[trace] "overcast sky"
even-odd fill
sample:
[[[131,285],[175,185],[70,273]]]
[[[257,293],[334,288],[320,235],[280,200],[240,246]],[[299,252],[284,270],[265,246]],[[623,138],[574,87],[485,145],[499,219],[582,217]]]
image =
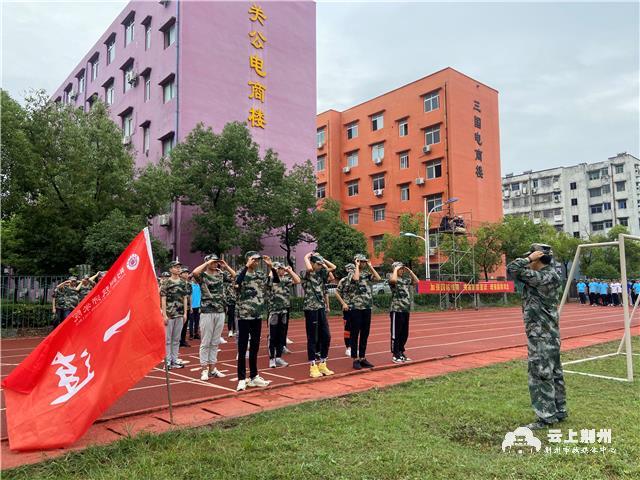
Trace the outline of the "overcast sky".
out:
[[[448,66],[455,68],[499,91],[502,165],[503,173],[598,161],[623,151],[639,156],[640,109],[640,33],[638,3],[464,3],[444,4],[420,2],[406,3],[321,3],[317,7],[317,44],[318,112],[330,109],[342,110]],[[2,86],[20,100],[27,89],[34,87],[53,91],[104,31],[127,2],[121,1],[79,2],[14,2],[2,0]]]

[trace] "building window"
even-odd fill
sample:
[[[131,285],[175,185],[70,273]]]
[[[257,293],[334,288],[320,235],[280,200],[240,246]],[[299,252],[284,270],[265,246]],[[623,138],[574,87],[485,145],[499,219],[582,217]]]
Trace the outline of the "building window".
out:
[[[626,199],[622,199],[617,201],[618,209],[626,209],[627,207],[627,201]]]
[[[382,129],[384,125],[383,117],[382,113],[374,115],[371,118],[372,126],[372,130],[375,131]]]
[[[431,210],[436,211],[441,211],[442,209],[442,194],[440,193],[441,194],[428,195],[427,198],[427,211],[430,212]]]
[[[126,21],[124,25],[125,31],[125,35],[124,42],[125,46],[129,45],[134,39],[134,21],[133,17]]]
[[[380,222],[385,220],[385,207],[383,204],[382,206],[378,206],[372,207],[373,213],[373,218],[374,222]]]
[[[321,199],[326,197],[326,184],[318,184],[317,187],[316,195],[317,199]]]
[[[401,169],[408,169],[409,167],[409,154],[408,152],[404,152],[399,154],[400,168]]]
[[[359,222],[359,212],[357,211],[352,211],[348,212],[348,221],[349,225],[357,225]]]
[[[91,61],[90,60],[91,68],[91,81],[95,81],[97,79],[99,71],[99,57],[97,53]]]
[[[144,101],[146,102],[150,100],[151,96],[151,83],[150,74],[149,74],[144,77]]]
[[[400,185],[400,197],[401,201],[406,201],[410,200],[410,184],[402,184],[404,185]]]
[[[436,144],[440,142],[440,124],[432,127],[425,129],[425,145],[429,145]]]
[[[150,149],[150,127],[148,122],[147,124],[143,126],[143,151],[144,153],[148,153]]]
[[[163,32],[164,42],[164,47],[165,49],[175,43],[176,37],[176,25],[175,20],[171,20],[169,24],[164,26],[161,30]]]
[[[317,131],[317,144],[318,148],[322,148],[324,146],[326,139],[325,129],[323,128],[318,130]]]
[[[620,217],[622,218],[618,218],[618,223],[623,226],[628,226],[628,218],[624,217]]]
[[[133,63],[132,61],[131,64],[124,69],[123,74],[123,90],[125,93],[132,88],[133,88],[134,78]]]
[[[347,139],[353,139],[358,137],[358,123],[353,123],[347,126]]]
[[[382,244],[384,237],[383,235],[377,235],[372,237],[372,244],[374,252],[378,252],[382,245]]]
[[[131,137],[133,133],[133,113],[131,112],[122,117],[122,124],[123,136],[126,137]]]
[[[573,237],[576,238],[580,238],[580,232],[573,232]]]
[[[572,190],[576,190],[577,188],[577,183],[575,182],[571,182],[570,185],[570,189]]]
[[[149,50],[151,47],[151,26],[150,22],[145,25],[145,50]]]
[[[78,92],[79,94],[84,93],[85,89],[85,75],[84,70],[79,77],[78,75]]]
[[[347,185],[347,190],[348,196],[354,196],[358,195],[359,191],[359,181],[355,181],[349,182]]]
[[[603,208],[602,204],[595,204],[590,206],[590,210],[591,214],[603,213]]]
[[[176,77],[172,76],[162,84],[161,83],[163,92],[163,103],[166,103],[173,99],[176,95],[176,89],[175,78]]]
[[[426,113],[439,108],[439,91],[427,93],[424,97],[424,110]]]
[[[326,155],[322,155],[322,156],[317,157],[317,162],[316,167],[317,171],[324,171],[325,169],[325,165]]]
[[[592,222],[591,227],[592,225],[592,231],[600,231],[604,230],[604,227],[603,222]]]
[[[603,211],[607,211],[611,210],[611,202],[603,202],[602,207],[603,207]]]
[[[378,163],[382,161],[384,157],[384,143],[377,143],[379,144],[372,145],[372,161]]]
[[[379,174],[381,175],[376,175],[372,177],[373,189],[374,190],[381,190],[385,188],[385,178],[384,174]]]
[[[579,216],[577,215],[573,215],[572,217],[572,221],[575,223],[579,222]]]
[[[520,190],[520,183],[518,182],[516,182],[511,184],[511,191],[516,191]]]
[[[107,43],[107,65],[111,64],[115,58],[115,35],[113,35],[111,41],[110,39]]]
[[[442,171],[441,160],[434,160],[433,161],[429,161],[426,165],[427,178],[430,179],[438,178],[442,176]]]
[[[598,170],[594,170],[590,171],[587,172],[589,181],[590,180],[595,180],[599,179],[601,174],[601,170],[599,168]]]
[[[601,190],[602,194],[607,194],[611,192],[611,188],[609,184],[608,184],[601,186]]]
[[[112,79],[105,87],[105,103],[108,105],[113,105],[114,101],[114,82]]]
[[[620,192],[625,191],[626,183],[625,181],[616,181],[615,184],[616,192]]]
[[[347,166],[352,168],[358,165],[358,151],[354,151],[347,154]]]
[[[95,102],[98,98],[98,94],[96,93],[93,94],[87,98],[88,110],[90,111],[92,108]]]
[[[174,145],[174,135],[173,133],[161,139],[162,145],[162,154],[165,158],[166,157],[170,155],[173,149]]]
[[[593,188],[589,189],[589,196],[592,198],[601,196],[602,192],[602,189],[599,187],[595,188]]]
[[[408,122],[407,120],[403,120],[398,123],[399,136],[402,137],[408,136],[409,132],[408,126]]]
[[[619,164],[614,166],[614,170],[616,174],[619,174],[624,172],[624,164]]]

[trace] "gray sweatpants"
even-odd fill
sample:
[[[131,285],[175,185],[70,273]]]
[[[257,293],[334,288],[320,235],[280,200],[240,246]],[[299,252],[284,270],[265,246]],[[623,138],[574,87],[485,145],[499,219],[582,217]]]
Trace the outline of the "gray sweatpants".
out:
[[[214,365],[217,361],[218,348],[225,321],[225,315],[223,311],[219,313],[201,313],[200,320],[200,328],[201,342],[199,352],[200,362],[201,366]]]
[[[165,325],[166,341],[166,362],[170,364],[175,363],[178,358],[178,354],[181,332],[183,324],[183,316],[181,315],[177,317],[169,318],[166,327]]]

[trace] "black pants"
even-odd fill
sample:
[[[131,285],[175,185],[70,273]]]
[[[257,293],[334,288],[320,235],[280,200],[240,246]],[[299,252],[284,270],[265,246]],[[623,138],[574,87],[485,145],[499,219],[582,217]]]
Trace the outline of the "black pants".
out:
[[[193,308],[193,312],[189,314],[188,319],[189,330],[190,338],[199,337],[199,331],[200,311],[200,307]]]
[[[638,295],[634,292],[632,290],[631,295],[631,300],[633,305],[635,305],[636,300]]]
[[[409,312],[394,312],[390,312],[391,326],[391,352],[394,357],[398,358],[404,355],[406,342],[408,338],[409,330]]]
[[[598,304],[597,303],[597,294],[593,292],[590,292],[589,295],[590,305]]]
[[[236,304],[234,303],[229,303],[231,304],[227,304],[226,309],[227,324],[228,330],[229,332],[234,331],[234,333],[236,329],[235,318],[235,310]]]
[[[73,309],[68,309],[56,308],[56,312],[53,324],[54,329],[55,328],[60,324],[71,314],[72,310]]]
[[[579,295],[581,305],[586,303],[586,294],[584,292],[580,292]]]
[[[304,310],[306,332],[307,336],[307,345],[308,361],[326,360],[330,346],[331,338],[328,322],[326,316],[326,310],[324,308],[315,310]]]
[[[290,309],[288,309],[287,312],[287,321],[284,328],[284,344],[286,347],[286,339],[288,338],[288,334],[290,314]]]
[[[605,294],[600,294],[600,299],[602,307],[603,306],[607,306],[608,305],[607,296],[609,295]]]
[[[288,312],[282,313],[272,313],[269,317],[269,358],[273,359],[282,357],[283,348],[286,342],[286,337],[285,330],[288,323]]]
[[[620,297],[618,293],[612,293],[611,296],[614,306],[616,306],[620,305]]]
[[[237,374],[238,380],[242,380],[246,379],[246,362],[245,357],[250,336],[249,354],[250,378],[253,378],[258,375],[257,361],[260,342],[262,321],[259,317],[254,319],[238,319],[238,347]]]
[[[350,347],[350,340],[351,320],[351,310],[343,311],[344,337],[345,348],[346,347]]]
[[[351,310],[351,328],[350,332],[351,350],[351,358],[365,358],[367,344],[371,323],[371,309],[367,309],[363,310]]]

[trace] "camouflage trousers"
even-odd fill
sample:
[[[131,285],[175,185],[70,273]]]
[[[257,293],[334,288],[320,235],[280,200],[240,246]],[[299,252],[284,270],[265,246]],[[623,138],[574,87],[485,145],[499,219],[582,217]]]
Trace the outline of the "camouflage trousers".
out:
[[[565,385],[560,357],[560,338],[555,336],[538,336],[528,335],[528,384],[532,407],[537,417],[548,423],[553,423],[560,417],[566,416],[566,398]]]

